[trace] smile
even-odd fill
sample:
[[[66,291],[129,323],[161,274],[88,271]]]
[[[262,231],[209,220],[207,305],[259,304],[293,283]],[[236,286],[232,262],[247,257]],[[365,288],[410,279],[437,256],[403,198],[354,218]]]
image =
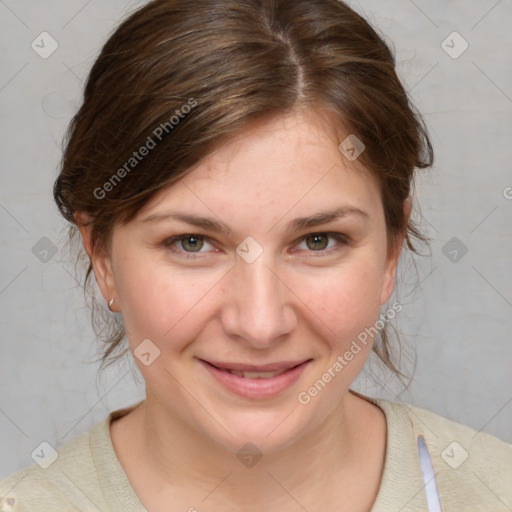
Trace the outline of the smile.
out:
[[[235,363],[212,362],[198,359],[202,366],[224,389],[239,396],[252,399],[261,399],[275,397],[292,386],[298,379],[312,359],[268,364],[259,366]]]
[[[288,370],[282,370],[271,372],[246,372],[238,370],[221,369],[222,371],[226,371],[234,375],[250,379],[266,379],[274,377],[283,373]]]

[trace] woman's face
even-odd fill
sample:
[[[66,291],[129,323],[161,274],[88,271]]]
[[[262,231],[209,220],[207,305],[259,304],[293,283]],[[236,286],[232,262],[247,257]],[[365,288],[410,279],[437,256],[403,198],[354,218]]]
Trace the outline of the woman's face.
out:
[[[339,141],[312,113],[295,113],[253,125],[198,165],[180,181],[157,194],[131,222],[114,230],[109,257],[95,259],[95,273],[106,301],[115,296],[115,308],[123,314],[130,347],[147,386],[148,399],[159,403],[164,415],[234,451],[249,441],[262,451],[283,448],[320,425],[340,402],[370,353],[372,337],[360,335],[378,321],[381,305],[387,301],[393,288],[397,254],[388,256],[383,208],[377,183],[358,163],[347,160],[338,150]]]

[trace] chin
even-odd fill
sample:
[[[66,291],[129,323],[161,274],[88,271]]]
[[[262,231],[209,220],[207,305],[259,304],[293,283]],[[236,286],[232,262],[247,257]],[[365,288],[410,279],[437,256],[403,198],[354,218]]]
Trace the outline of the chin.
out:
[[[285,450],[304,437],[322,421],[316,416],[310,417],[312,410],[308,412],[308,416],[304,416],[305,411],[302,406],[294,404],[274,410],[262,410],[253,409],[244,411],[234,410],[222,414],[221,424],[225,426],[229,434],[222,428],[212,431],[210,425],[206,433],[213,441],[224,449],[239,455],[239,451],[250,450],[263,454],[274,453]]]

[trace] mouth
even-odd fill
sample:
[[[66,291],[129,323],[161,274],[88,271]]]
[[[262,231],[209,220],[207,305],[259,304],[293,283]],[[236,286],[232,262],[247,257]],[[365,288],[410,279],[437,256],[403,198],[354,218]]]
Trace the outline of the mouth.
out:
[[[258,366],[249,364],[199,360],[203,367],[219,382],[228,390],[240,396],[256,399],[269,398],[277,395],[294,384],[312,359],[276,362]]]

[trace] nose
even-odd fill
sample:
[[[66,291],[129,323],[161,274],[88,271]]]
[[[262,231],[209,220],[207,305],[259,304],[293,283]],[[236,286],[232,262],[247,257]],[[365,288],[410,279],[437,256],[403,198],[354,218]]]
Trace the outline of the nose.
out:
[[[230,336],[242,341],[252,348],[263,349],[269,348],[295,329],[297,322],[296,314],[293,307],[293,294],[277,271],[271,268],[264,252],[257,260],[251,263],[245,262],[242,258],[238,258],[226,284],[221,317],[224,330]]]

